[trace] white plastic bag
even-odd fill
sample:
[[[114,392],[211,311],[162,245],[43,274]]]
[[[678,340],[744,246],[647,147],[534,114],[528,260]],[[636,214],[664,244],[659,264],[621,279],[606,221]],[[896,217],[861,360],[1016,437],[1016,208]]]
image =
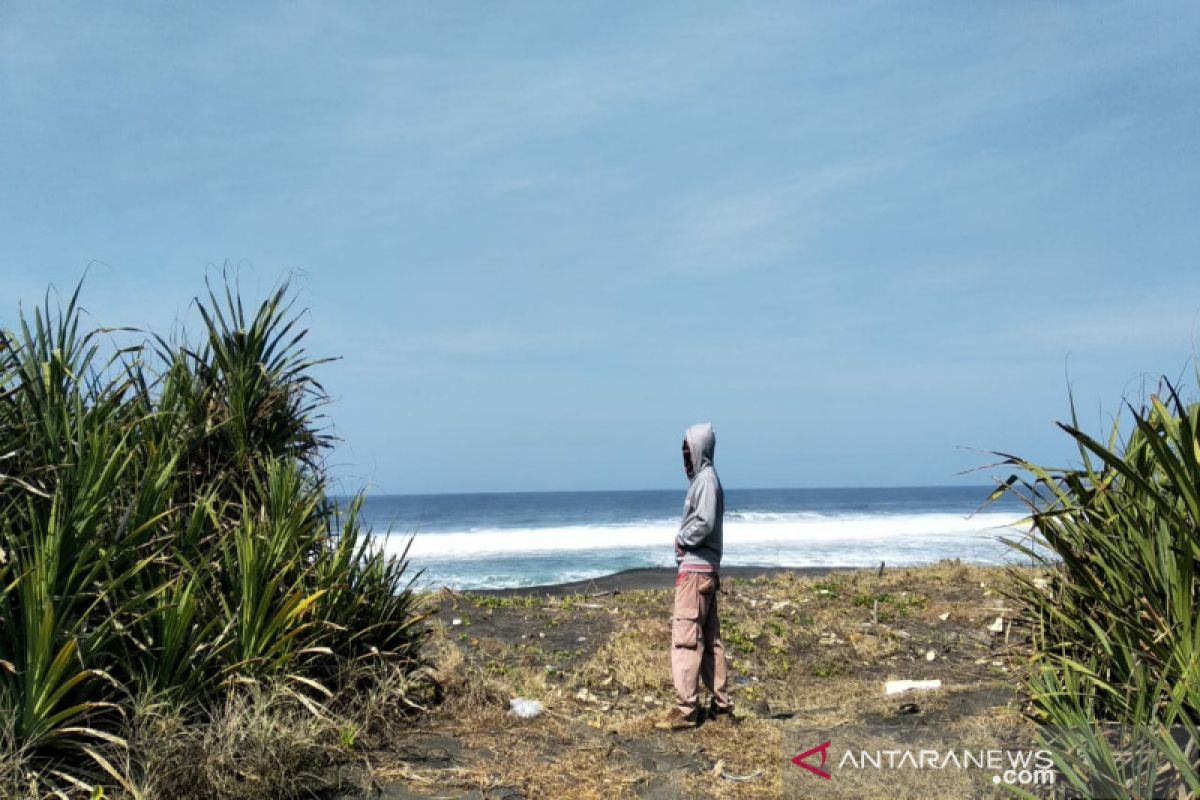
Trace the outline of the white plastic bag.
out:
[[[515,698],[510,701],[510,713],[522,719],[531,719],[536,717],[542,713],[543,709],[543,704],[537,700],[522,698]]]

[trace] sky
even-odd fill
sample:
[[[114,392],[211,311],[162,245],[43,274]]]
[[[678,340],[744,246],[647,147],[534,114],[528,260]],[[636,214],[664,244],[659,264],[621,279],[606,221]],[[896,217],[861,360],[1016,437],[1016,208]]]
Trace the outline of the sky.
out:
[[[1070,386],[1086,428],[1099,432],[1163,373],[1196,388],[1193,366],[1200,320],[1200,6],[1184,3],[381,3],[0,3],[0,325],[12,326],[18,307],[85,278],[83,302],[97,323],[161,330],[190,323],[189,301],[228,267],[251,299],[292,275],[317,355],[341,356],[319,372],[333,399],[327,422],[342,440],[329,460],[342,486],[384,493],[681,488],[679,444],[687,424],[710,419],[718,432],[717,463],[726,487],[889,486],[987,483],[992,449],[1065,465],[1071,443],[1052,423],[1067,417]]]

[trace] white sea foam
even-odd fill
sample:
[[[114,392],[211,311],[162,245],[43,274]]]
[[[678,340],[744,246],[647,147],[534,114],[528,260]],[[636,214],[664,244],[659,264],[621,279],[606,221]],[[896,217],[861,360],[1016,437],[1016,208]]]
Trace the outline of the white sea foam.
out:
[[[444,574],[426,574],[418,584],[418,588],[426,589],[444,585],[459,589],[491,589],[514,588],[576,582],[599,578],[614,573],[613,569],[598,568],[590,570],[564,570],[545,573],[472,573],[468,577],[458,573]]]
[[[967,517],[957,514],[863,514],[755,513],[726,516],[725,525],[725,550],[727,557],[737,555],[739,548],[761,552],[772,549],[798,556],[805,551],[823,550],[836,545],[871,548],[872,543],[904,551],[927,550],[932,554],[953,541],[994,540],[1001,536],[1018,536],[1028,531],[1028,527],[1018,527],[1019,515],[1006,513],[982,513]],[[634,524],[590,525],[511,529],[489,528],[455,532],[417,533],[409,554],[415,561],[473,559],[489,555],[511,557],[670,547],[677,523],[674,519]],[[398,534],[386,537],[386,548],[397,551],[409,538]],[[843,559],[851,552],[842,550]]]

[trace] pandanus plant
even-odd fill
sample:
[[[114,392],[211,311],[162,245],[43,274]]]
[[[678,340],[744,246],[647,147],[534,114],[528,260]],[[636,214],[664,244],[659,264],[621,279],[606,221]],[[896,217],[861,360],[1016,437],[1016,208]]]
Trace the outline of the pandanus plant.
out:
[[[1194,797],[1200,789],[1197,725],[1200,721],[1200,415],[1200,404],[1184,402],[1177,388],[1165,380],[1143,406],[1128,405],[1128,421],[1117,420],[1103,442],[1082,431],[1072,405],[1071,422],[1059,426],[1077,445],[1078,465],[1053,469],[1004,453],[1005,464],[1019,469],[993,495],[1014,494],[1028,506],[1035,531],[1033,542],[1011,543],[1041,567],[1050,580],[1017,574],[1015,594],[1033,634],[1034,651],[1024,682],[1036,718],[1046,726],[1046,738],[1066,779],[1087,797]]]
[[[16,750],[45,777],[44,791],[66,793],[125,778],[103,752],[120,743],[121,721],[139,697],[163,698],[197,719],[209,714],[240,685],[284,681],[317,713],[370,661],[419,674],[423,627],[406,560],[386,557],[358,521],[359,497],[344,512],[330,495],[322,460],[332,438],[319,426],[326,397],[303,346],[306,335],[285,283],[248,314],[236,289],[228,283],[195,302],[203,325],[200,347],[158,336],[128,347],[112,344],[132,333],[84,326],[77,288],[62,308],[51,301],[17,318],[16,331],[0,331],[0,719],[0,746]]]

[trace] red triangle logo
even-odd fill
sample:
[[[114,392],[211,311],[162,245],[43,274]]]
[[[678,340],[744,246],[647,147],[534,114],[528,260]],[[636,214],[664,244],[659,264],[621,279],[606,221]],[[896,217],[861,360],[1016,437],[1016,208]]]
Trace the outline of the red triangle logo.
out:
[[[797,755],[791,759],[792,763],[826,780],[831,780],[832,775],[821,768],[825,766],[827,759],[827,751],[831,745],[831,741],[827,741],[822,744],[817,746]],[[813,756],[818,753],[820,754],[820,762],[819,766],[815,766],[806,762],[805,759]]]

